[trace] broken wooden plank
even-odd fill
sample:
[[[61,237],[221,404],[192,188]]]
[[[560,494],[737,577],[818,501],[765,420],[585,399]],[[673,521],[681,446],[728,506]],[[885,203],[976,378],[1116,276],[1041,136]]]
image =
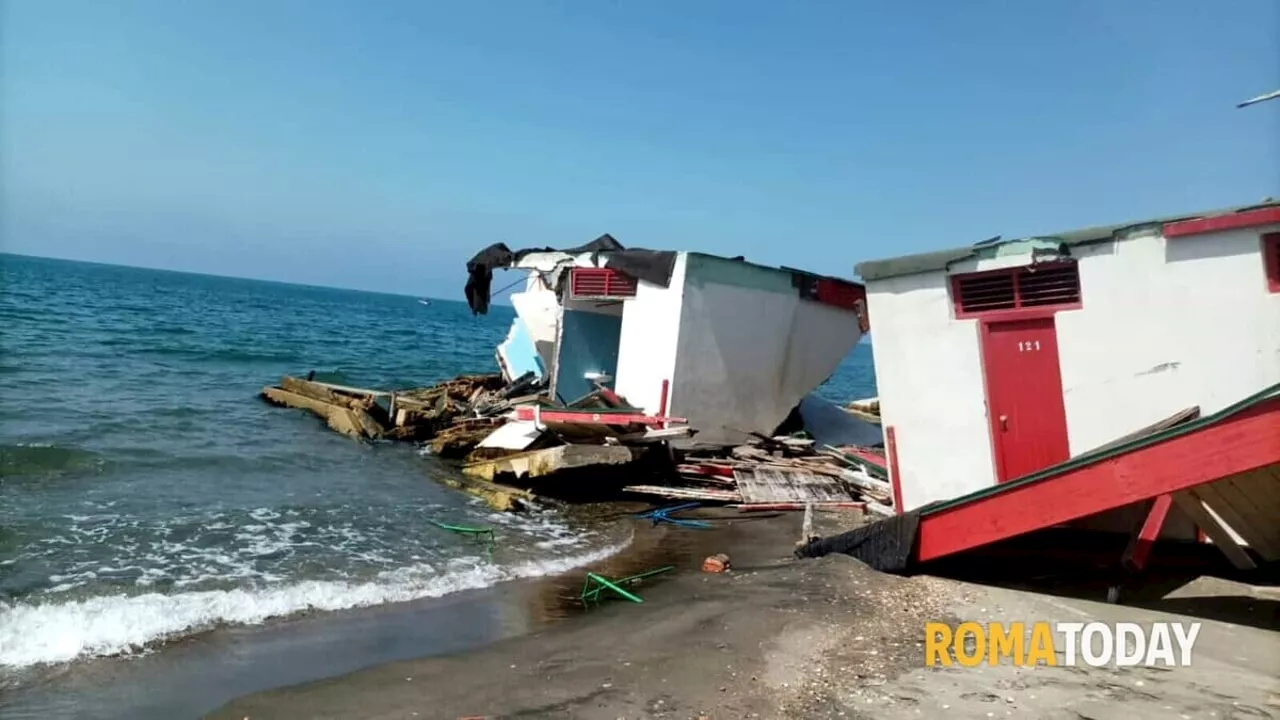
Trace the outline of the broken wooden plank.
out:
[[[774,459],[771,454],[759,448],[745,445],[734,447],[731,451],[731,455],[735,458],[742,460],[764,461]]]
[[[543,432],[535,427],[532,422],[513,421],[505,424],[494,430],[479,443],[477,447],[486,448],[497,448],[518,451],[522,451],[526,449],[542,436]]]
[[[763,511],[791,511],[804,510],[810,506],[817,510],[863,510],[868,504],[864,502],[850,501],[852,502],[823,502],[801,503],[740,503],[729,506],[742,512]]]
[[[538,505],[540,498],[525,490],[496,484],[479,478],[463,477],[451,474],[444,474],[439,477],[441,483],[480,498],[492,509],[499,512],[506,512],[529,509]]]
[[[696,433],[696,429],[687,426],[679,427],[650,429],[643,432],[631,433],[621,435],[616,439],[625,443],[653,443],[673,439],[689,437]]]
[[[1200,416],[1200,406],[1193,406],[1179,411],[1152,424],[1115,439],[1089,451],[1091,453],[1101,452],[1107,449],[1127,444],[1135,440],[1196,419]]]
[[[703,462],[705,463],[698,463],[682,464],[677,466],[677,471],[683,474],[689,474],[701,476],[713,476],[732,479],[734,474],[734,466]]]
[[[891,506],[876,502],[868,502],[866,505],[865,510],[870,513],[878,515],[882,517],[893,517],[897,514],[894,508]]]
[[[851,406],[841,408],[843,411],[864,422],[875,425],[880,425],[882,422],[881,416],[868,411],[862,408]]]
[[[851,497],[839,480],[828,476],[815,474],[806,469],[762,466],[735,469],[735,477],[745,502],[796,502],[853,501]]]
[[[686,423],[688,419],[662,416],[648,416],[637,410],[615,410],[598,409],[576,410],[525,405],[515,408],[515,418],[519,420],[531,420],[541,423],[559,422],[573,424],[591,424],[621,426],[636,424],[654,426],[666,423]]]
[[[502,475],[511,475],[517,478],[546,476],[562,470],[591,466],[621,465],[631,462],[634,458],[632,450],[623,446],[577,445],[562,445],[464,465],[461,471],[466,475],[491,481]]]
[[[349,407],[367,408],[373,402],[370,396],[355,396],[339,392],[323,384],[289,376],[281,378],[280,388],[284,390],[324,402]]]
[[[681,473],[680,478],[686,482],[695,485],[703,484],[731,488],[737,488],[736,480],[731,477],[721,477],[705,474],[701,475],[695,474]]]
[[[493,431],[493,424],[481,425],[458,423],[442,430],[433,437],[430,442],[431,452],[439,457],[455,459],[464,457],[469,453]]]
[[[309,381],[304,381],[330,390],[347,393],[363,395],[371,397],[384,397],[392,395],[392,391],[386,391],[362,388],[311,380]]]
[[[1173,493],[1173,501],[1196,526],[1205,533],[1237,569],[1246,570],[1256,569],[1256,565],[1247,552],[1235,541],[1227,527],[1220,523],[1206,508],[1202,501],[1195,493],[1194,488]]]
[[[674,499],[684,499],[731,502],[739,502],[743,499],[740,493],[727,490],[706,489],[682,487],[638,485],[622,487],[624,492],[656,496]]]
[[[823,455],[834,459],[847,466],[859,468],[876,477],[884,480],[888,480],[887,460],[880,456],[875,456],[870,451],[862,450],[851,452],[830,446],[825,446],[819,452]]]
[[[873,478],[868,473],[852,470],[844,470],[841,474],[841,478],[860,492],[881,501],[889,500],[892,496],[892,485],[887,482]]]
[[[381,436],[383,432],[382,426],[364,410],[326,402],[280,388],[267,386],[262,391],[262,396],[271,403],[292,408],[308,410],[325,419],[330,428],[340,433],[357,438],[376,438]]]

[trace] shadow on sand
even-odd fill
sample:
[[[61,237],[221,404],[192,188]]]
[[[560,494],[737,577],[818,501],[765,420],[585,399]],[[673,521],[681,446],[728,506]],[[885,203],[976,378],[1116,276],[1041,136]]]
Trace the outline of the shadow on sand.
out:
[[[1118,604],[1280,632],[1280,563],[1259,564],[1258,570],[1240,571],[1231,566],[1214,546],[1193,543],[1162,542],[1155,547],[1146,570],[1135,574],[1125,570],[1119,561],[1129,538],[1121,534],[1059,530],[1047,530],[930,563],[920,570],[930,574],[974,583],[1107,603],[1112,588],[1119,587]]]

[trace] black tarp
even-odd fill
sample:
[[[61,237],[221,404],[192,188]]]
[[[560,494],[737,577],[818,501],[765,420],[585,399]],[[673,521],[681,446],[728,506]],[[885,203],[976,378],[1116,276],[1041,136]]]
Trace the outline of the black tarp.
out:
[[[478,253],[467,263],[468,279],[464,291],[469,306],[474,314],[486,314],[490,303],[490,291],[493,269],[510,266],[531,253],[548,252],[559,252],[572,255],[609,252],[608,266],[632,277],[664,287],[669,285],[675,262],[675,252],[638,249],[627,250],[611,235],[605,234],[584,245],[567,249],[543,248],[531,248],[513,251],[504,244],[500,243],[489,246]]]
[[[918,534],[920,516],[918,510],[885,519],[836,536],[814,540],[794,551],[798,558],[820,557],[832,553],[843,553],[859,559],[876,570],[895,573],[906,573],[911,566]]]

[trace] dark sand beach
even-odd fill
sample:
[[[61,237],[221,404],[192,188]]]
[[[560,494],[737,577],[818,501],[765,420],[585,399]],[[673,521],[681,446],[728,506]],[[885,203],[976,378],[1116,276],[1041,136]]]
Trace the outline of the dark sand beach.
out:
[[[1070,599],[926,576],[906,578],[882,574],[842,555],[800,562],[790,555],[802,527],[799,513],[766,519],[734,521],[711,531],[672,529],[637,533],[637,546],[595,569],[612,577],[638,571],[657,557],[645,548],[682,547],[678,571],[639,590],[645,603],[610,602],[533,632],[459,654],[393,662],[333,678],[241,697],[208,716],[215,719],[320,718],[914,718],[926,717],[1129,718],[1280,718],[1280,637],[1261,615],[1275,612],[1277,599],[1258,589],[1192,582],[1180,593],[1249,596],[1261,617],[1252,625],[1205,620],[1194,668],[1038,667],[924,668],[923,625],[928,620],[1189,620],[1168,612]],[[703,574],[696,567],[703,553],[729,552],[734,568],[726,574]],[[562,600],[547,605],[562,608],[582,577],[576,572],[542,586]],[[849,516],[820,517],[815,529],[831,533],[853,522]]]
[[[644,605],[612,600],[565,622],[470,653],[392,663],[337,678],[250,696],[230,703],[211,716],[215,718],[592,717],[775,717],[787,707],[820,709],[822,698],[806,697],[802,689],[822,671],[814,662],[847,632],[859,631],[877,652],[849,672],[886,677],[912,666],[920,654],[914,642],[925,619],[936,617],[938,603],[927,582],[880,575],[843,556],[802,563],[789,555],[801,532],[801,515],[793,513],[778,517],[730,520],[713,530],[668,529],[658,533],[640,531],[634,547],[596,569],[609,577],[646,570],[645,560],[658,557],[643,546],[652,540],[685,548],[675,573],[639,589]],[[723,574],[703,574],[698,568],[705,554],[724,551],[732,556],[733,569]]]

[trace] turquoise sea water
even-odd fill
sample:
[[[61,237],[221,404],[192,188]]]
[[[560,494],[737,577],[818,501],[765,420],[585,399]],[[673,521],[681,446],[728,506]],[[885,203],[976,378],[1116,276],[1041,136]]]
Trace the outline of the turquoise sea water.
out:
[[[473,317],[463,303],[441,299],[426,306],[410,297],[0,255],[0,688],[19,686],[38,668],[137,651],[220,626],[249,625],[296,613],[396,603],[566,569],[612,552],[626,537],[609,527],[588,526],[556,513],[499,517],[430,479],[455,470],[405,444],[361,445],[328,431],[310,415],[268,407],[255,397],[259,389],[285,375],[316,371],[318,379],[371,387],[422,386],[460,373],[494,371],[493,347],[505,335],[512,313],[496,305],[489,316]],[[868,346],[860,345],[821,392],[838,400],[875,394]],[[492,556],[430,524],[431,519],[497,524],[507,538]]]

